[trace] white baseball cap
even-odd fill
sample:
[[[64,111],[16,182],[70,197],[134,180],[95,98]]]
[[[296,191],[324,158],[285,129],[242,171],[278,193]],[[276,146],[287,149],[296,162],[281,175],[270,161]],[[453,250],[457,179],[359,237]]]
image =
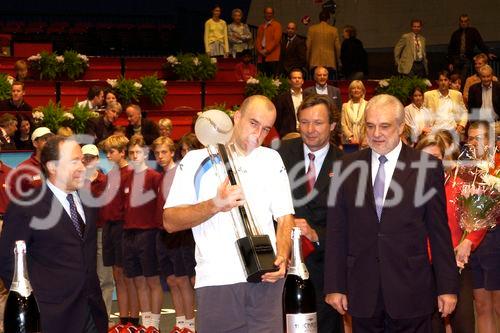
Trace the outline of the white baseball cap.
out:
[[[37,139],[42,137],[48,134],[53,134],[48,127],[37,127],[33,132],[31,136],[31,140],[34,141]]]
[[[88,155],[99,156],[99,152],[97,147],[93,144],[89,144],[85,145],[81,148],[83,156],[84,155]]]

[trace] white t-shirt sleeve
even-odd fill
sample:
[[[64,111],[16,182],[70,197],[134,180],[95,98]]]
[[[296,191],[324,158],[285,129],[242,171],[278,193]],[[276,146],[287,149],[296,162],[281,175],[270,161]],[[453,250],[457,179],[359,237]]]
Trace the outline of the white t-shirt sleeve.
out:
[[[272,196],[271,209],[274,219],[290,214],[294,214],[293,202],[292,198],[290,185],[288,176],[280,155],[275,151],[271,149],[273,163],[271,164],[272,170],[271,174],[274,176],[270,178],[272,181],[272,186],[269,187],[273,192]]]
[[[196,153],[194,152],[188,152],[178,165],[167,199],[163,208],[175,207],[181,205],[189,205],[197,203],[196,190],[195,192],[194,179],[196,168],[200,166],[196,161]]]

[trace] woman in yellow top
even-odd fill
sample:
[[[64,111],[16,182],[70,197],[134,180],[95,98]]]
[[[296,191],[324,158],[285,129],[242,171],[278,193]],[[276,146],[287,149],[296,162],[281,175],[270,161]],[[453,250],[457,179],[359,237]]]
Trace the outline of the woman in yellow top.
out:
[[[353,80],[349,86],[349,101],[343,104],[342,108],[341,119],[342,131],[344,142],[342,143],[351,144],[358,144],[363,145],[366,140],[365,131],[365,111],[367,102],[364,98],[366,90],[361,80]]]
[[[212,57],[221,56],[227,57],[229,52],[228,38],[227,27],[226,22],[220,18],[221,12],[221,6],[215,6],[212,10],[212,18],[208,19],[205,24],[204,40],[205,48],[207,54]]]

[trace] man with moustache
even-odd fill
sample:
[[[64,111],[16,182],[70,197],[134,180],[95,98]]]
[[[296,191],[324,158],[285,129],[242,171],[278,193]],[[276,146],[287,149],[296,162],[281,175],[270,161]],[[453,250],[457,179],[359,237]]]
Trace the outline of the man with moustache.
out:
[[[329,98],[323,95],[312,95],[303,101],[298,110],[299,130],[302,137],[284,141],[278,151],[282,158],[288,174],[291,186],[295,212],[295,226],[300,227],[303,238],[302,243],[306,242],[312,251],[308,256],[304,251],[305,262],[315,289],[318,326],[318,333],[340,332],[340,315],[324,302],[323,287],[325,238],[326,234],[327,201],[332,173],[333,163],[342,156],[342,152],[335,146],[330,143],[330,135],[336,125],[340,120],[340,115]]]

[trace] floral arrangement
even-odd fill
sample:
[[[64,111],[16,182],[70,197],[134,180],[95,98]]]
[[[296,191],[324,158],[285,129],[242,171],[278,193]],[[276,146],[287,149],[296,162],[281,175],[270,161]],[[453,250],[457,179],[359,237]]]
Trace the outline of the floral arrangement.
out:
[[[234,113],[239,109],[239,105],[233,105],[231,109],[230,109],[226,107],[226,103],[217,103],[212,105],[204,107],[203,111],[212,110],[218,110],[222,111],[228,115],[231,119],[233,119]]]
[[[475,150],[468,147],[462,153],[459,159],[459,165],[456,169],[455,177],[459,173],[465,177],[473,179],[465,182],[461,188],[460,193],[457,197],[457,211],[460,225],[464,232],[463,239],[470,232],[484,229],[496,226],[496,220],[500,215],[500,170],[495,170],[491,157],[484,160],[477,160],[475,157]],[[463,159],[464,155],[468,155],[466,159]]]
[[[142,77],[139,81],[121,77],[117,79],[107,79],[106,82],[113,88],[116,93],[118,98],[124,106],[133,102],[139,103],[142,97],[146,98],[154,105],[162,105],[164,102],[164,98],[167,93],[167,89],[166,87],[167,81],[159,80],[155,73],[154,75]]]
[[[432,86],[432,83],[427,79],[417,77],[399,76],[393,76],[388,79],[384,79],[379,81],[379,85],[376,89],[376,94],[387,94],[395,96],[397,98],[405,105],[408,103],[411,97],[410,95],[412,90],[416,87],[420,87],[424,91],[425,91]]]
[[[272,100],[277,96],[284,92],[288,91],[290,88],[290,84],[288,79],[284,77],[280,77],[276,78],[269,77],[263,74],[260,74],[255,78],[252,77],[247,80],[245,90],[245,96],[247,97],[253,95],[263,95],[267,97]]]
[[[60,127],[70,127],[76,134],[85,133],[85,129],[87,121],[92,118],[99,117],[99,114],[90,110],[87,106],[79,106],[76,103],[72,108],[66,109],[59,104],[49,101],[49,105],[36,108],[32,113],[33,124],[36,127],[44,126],[49,128],[53,133],[57,132]]]
[[[172,72],[181,80],[186,80],[190,81],[199,80],[205,81],[214,78],[217,70],[216,59],[212,58],[205,54],[193,54],[189,53],[183,54],[182,53],[175,56],[172,55],[166,58],[167,61],[164,67],[167,72]]]
[[[89,58],[72,50],[64,51],[63,55],[58,55],[57,52],[49,53],[45,51],[31,56],[27,59],[30,65],[30,68],[39,74],[40,80],[54,80],[61,77],[62,75],[66,75],[71,80],[77,79],[83,75],[88,66]]]
[[[159,80],[156,74],[149,76],[145,76],[140,79],[141,88],[141,92],[142,96],[146,97],[153,105],[160,105],[164,104],[164,98],[167,93],[167,89],[166,86],[167,82],[163,80]]]
[[[11,90],[12,84],[14,79],[10,76],[3,73],[0,73],[0,101],[3,100],[10,99],[11,97]]]

